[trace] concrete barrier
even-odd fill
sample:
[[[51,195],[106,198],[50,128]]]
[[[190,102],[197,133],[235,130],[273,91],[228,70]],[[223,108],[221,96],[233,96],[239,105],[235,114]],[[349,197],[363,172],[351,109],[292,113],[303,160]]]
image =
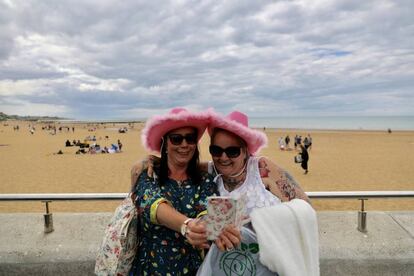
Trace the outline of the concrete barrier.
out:
[[[105,227],[112,214],[108,213],[53,213],[54,232],[47,234],[43,233],[43,214],[0,214],[0,275],[93,275],[94,263],[95,256],[101,242]],[[320,259],[321,275],[414,275],[414,212],[368,212],[367,233],[357,232],[357,212],[318,212],[320,244]]]

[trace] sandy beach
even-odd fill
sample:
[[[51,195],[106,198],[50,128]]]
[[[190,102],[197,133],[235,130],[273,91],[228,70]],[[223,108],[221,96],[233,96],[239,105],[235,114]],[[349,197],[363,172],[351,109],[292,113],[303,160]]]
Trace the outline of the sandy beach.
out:
[[[45,124],[36,123],[36,131],[32,135],[27,126],[33,122],[1,121],[0,132],[0,193],[109,193],[128,192],[130,184],[130,169],[132,164],[147,154],[141,145],[140,134],[143,124],[135,123],[132,128],[126,124],[115,124],[111,123],[88,125],[84,124],[66,125],[75,127],[75,131],[59,130],[55,134],[50,130],[41,130]],[[289,171],[297,180],[305,191],[396,190],[414,190],[414,131],[395,131],[390,134],[385,131],[317,131],[266,129],[270,144],[261,153]],[[304,175],[301,167],[293,162],[296,151],[282,151],[278,149],[277,141],[279,137],[289,134],[291,139],[297,134],[304,136],[310,133],[314,144],[310,152],[309,174]],[[103,212],[112,211],[117,205],[118,201],[52,202],[50,208],[52,212]],[[114,154],[74,154],[80,147],[65,147],[65,140],[82,140],[93,135],[97,138],[97,142],[101,147],[110,145],[120,139],[123,145],[123,152]],[[366,210],[414,210],[414,199],[370,199],[366,204]],[[359,200],[313,200],[314,207],[318,210],[359,210]],[[0,202],[0,212],[44,212],[43,202]],[[205,133],[200,145],[201,156],[202,160],[209,160],[208,146],[209,138]],[[119,127],[129,127],[126,133],[118,133]],[[19,131],[12,130],[15,125],[20,127]],[[64,154],[55,154],[61,149]]]

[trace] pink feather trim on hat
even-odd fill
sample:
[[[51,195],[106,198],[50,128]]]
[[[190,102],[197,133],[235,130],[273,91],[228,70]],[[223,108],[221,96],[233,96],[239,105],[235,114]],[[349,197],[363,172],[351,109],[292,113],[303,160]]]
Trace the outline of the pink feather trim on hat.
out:
[[[215,127],[216,128],[220,128],[228,131],[238,136],[243,139],[246,143],[248,148],[248,152],[253,155],[257,153],[263,147],[267,146],[267,135],[257,130],[252,129],[248,127],[248,118],[245,114],[238,111],[234,111],[229,114],[225,117],[221,116],[210,109],[208,111],[210,118],[210,122],[208,126],[208,130],[210,137]]]
[[[161,140],[164,135],[173,130],[178,128],[187,127],[195,127],[198,131],[198,142],[203,134],[207,126],[208,122],[208,117],[206,113],[202,112],[191,112],[183,108],[173,108],[168,114],[162,115],[156,115],[147,120],[147,121],[141,135],[141,140],[143,145],[147,150],[160,152],[161,146]]]

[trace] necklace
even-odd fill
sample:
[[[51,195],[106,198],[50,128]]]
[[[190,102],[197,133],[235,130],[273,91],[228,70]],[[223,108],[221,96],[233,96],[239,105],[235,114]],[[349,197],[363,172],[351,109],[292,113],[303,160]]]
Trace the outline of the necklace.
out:
[[[238,187],[245,181],[246,177],[246,169],[248,161],[248,156],[244,161],[244,165],[242,169],[241,169],[239,173],[234,174],[227,177],[221,174],[218,174],[218,173],[214,165],[213,166],[214,170],[217,175],[221,175],[225,189],[230,192],[232,191]],[[239,179],[237,178],[240,177]]]
[[[243,167],[242,169],[239,173],[231,175],[231,176],[228,177],[231,178],[235,178],[243,174],[243,172],[244,174],[246,170],[245,170],[246,168],[247,162]]]
[[[169,172],[169,178],[175,181],[176,181],[179,186],[182,186],[183,182],[184,184],[185,182],[188,178],[186,173],[182,174],[184,173],[179,174],[177,173],[172,173],[170,169]]]
[[[173,179],[177,184],[180,188],[181,187],[184,185],[186,185],[186,184],[189,179],[190,178],[181,178],[177,179]]]
[[[243,183],[243,179],[239,180],[241,181],[235,181],[231,180],[227,181],[224,181],[224,186],[227,191],[231,192],[237,188]]]
[[[230,191],[230,192],[234,190],[242,184],[243,184],[246,178],[246,170],[244,170],[238,174],[237,173],[237,177],[222,177],[223,179],[223,183],[226,189],[226,190]],[[240,176],[242,177],[239,177]]]

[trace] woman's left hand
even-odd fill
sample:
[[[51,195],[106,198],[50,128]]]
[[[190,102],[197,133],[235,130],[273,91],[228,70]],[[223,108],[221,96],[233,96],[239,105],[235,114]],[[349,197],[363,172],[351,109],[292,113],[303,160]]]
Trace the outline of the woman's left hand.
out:
[[[239,230],[233,225],[228,225],[230,226],[225,227],[222,232],[216,240],[215,243],[219,250],[224,251],[229,251],[233,249],[239,245],[241,241],[241,234]]]

